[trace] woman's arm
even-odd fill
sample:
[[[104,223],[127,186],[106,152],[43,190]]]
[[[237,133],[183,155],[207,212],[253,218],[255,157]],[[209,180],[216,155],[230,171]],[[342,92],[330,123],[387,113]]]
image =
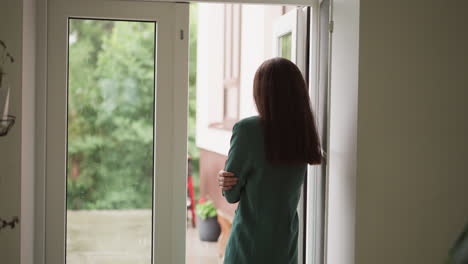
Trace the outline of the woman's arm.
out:
[[[238,180],[237,176],[234,175],[234,173],[222,170],[218,172],[218,184],[221,189],[221,190],[226,191],[232,189],[233,186],[237,184]]]
[[[241,193],[243,189],[247,179],[248,173],[250,169],[250,155],[249,151],[248,136],[246,133],[245,127],[242,126],[242,123],[239,122],[234,125],[230,144],[230,148],[227,161],[226,162],[225,171],[234,174],[234,177],[237,177],[237,184],[231,186],[231,188],[227,190],[223,190],[223,194],[226,199],[229,203],[237,203],[240,199]]]

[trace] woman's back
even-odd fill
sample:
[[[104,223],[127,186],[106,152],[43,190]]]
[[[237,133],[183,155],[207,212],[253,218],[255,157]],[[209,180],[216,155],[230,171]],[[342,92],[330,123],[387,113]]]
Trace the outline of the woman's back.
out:
[[[274,164],[268,161],[265,155],[264,136],[263,128],[259,117],[251,117],[239,121],[234,127],[231,142],[231,147],[225,170],[234,173],[238,178],[238,184],[228,191],[222,193],[230,203],[240,201],[234,220],[225,256],[225,264],[274,263],[282,264],[297,263],[298,218],[296,212],[307,167],[307,163],[282,163]]]
[[[253,85],[253,95],[259,116],[241,120],[234,126],[230,149],[225,169],[221,174],[219,183],[227,200],[232,203],[240,201],[234,220],[230,238],[228,242],[225,257],[225,264],[263,264],[297,264],[298,217],[296,212],[301,192],[301,188],[306,172],[307,164],[319,164],[321,160],[320,144],[308,95],[307,85],[298,67],[292,62],[283,58],[273,58],[262,63],[255,74]],[[232,177],[225,182],[224,177]]]

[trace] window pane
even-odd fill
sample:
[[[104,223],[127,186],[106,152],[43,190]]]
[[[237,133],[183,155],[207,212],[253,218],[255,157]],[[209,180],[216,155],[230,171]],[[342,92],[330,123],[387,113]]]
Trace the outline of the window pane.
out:
[[[280,37],[280,56],[287,59],[291,60],[292,46],[292,33],[288,33]]]
[[[152,227],[154,123],[155,41],[155,22],[138,22],[82,19],[69,19],[69,26],[68,132],[67,197],[67,264],[116,263],[151,263],[152,247]]]

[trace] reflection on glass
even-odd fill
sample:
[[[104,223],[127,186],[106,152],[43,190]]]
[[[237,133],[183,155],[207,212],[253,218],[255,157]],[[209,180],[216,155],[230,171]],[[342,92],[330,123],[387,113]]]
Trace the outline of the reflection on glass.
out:
[[[127,264],[151,263],[153,175],[153,153],[155,46],[155,23],[147,22],[113,21],[105,20],[69,19],[69,26],[68,132],[67,207],[67,253],[66,258],[67,264],[116,263]]]
[[[287,59],[291,60],[292,46],[292,33],[290,32],[280,37],[279,41],[280,43],[280,56]]]

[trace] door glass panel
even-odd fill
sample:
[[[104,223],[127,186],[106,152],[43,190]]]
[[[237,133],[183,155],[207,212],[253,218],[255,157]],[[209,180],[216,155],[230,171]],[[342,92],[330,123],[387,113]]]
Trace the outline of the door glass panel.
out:
[[[280,50],[280,56],[287,59],[291,60],[292,46],[292,34],[291,32],[284,35],[279,38],[280,46],[279,44]]]
[[[129,264],[140,263],[151,263],[152,255],[152,244],[154,128],[155,46],[156,22],[119,21],[84,19],[69,19],[68,90],[68,134],[67,179],[66,260],[68,264],[115,263]]]

